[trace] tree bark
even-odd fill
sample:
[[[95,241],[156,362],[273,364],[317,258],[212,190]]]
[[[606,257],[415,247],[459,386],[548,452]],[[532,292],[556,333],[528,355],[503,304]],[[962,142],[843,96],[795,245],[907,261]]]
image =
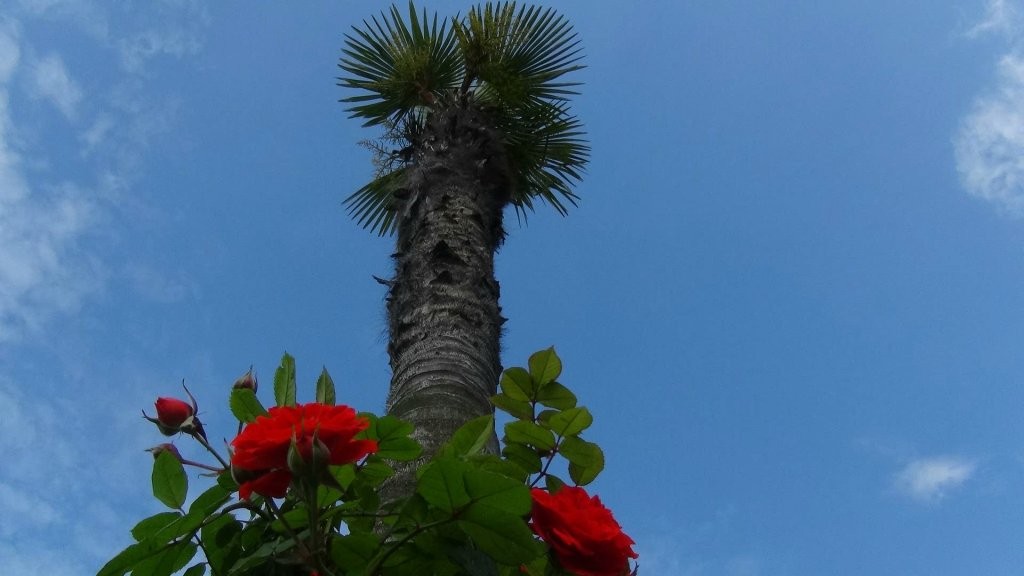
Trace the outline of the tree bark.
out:
[[[425,449],[420,461],[398,464],[395,477],[382,488],[384,502],[411,494],[415,486],[414,469],[423,463],[466,421],[494,411],[488,399],[495,394],[500,373],[500,339],[502,319],[499,303],[499,286],[494,275],[494,255],[503,238],[502,214],[511,192],[510,171],[499,139],[482,111],[464,101],[433,111],[416,143],[405,187],[396,193],[398,221],[395,275],[388,295],[389,349],[392,378],[386,412],[414,424],[414,437]]]

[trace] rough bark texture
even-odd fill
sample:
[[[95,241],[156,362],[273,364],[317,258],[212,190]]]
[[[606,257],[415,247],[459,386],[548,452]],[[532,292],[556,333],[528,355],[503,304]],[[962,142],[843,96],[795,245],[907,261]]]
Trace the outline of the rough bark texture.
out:
[[[415,484],[414,469],[433,453],[467,420],[494,412],[488,398],[495,393],[501,369],[499,343],[502,322],[498,284],[494,275],[494,253],[503,239],[502,212],[510,197],[509,171],[499,140],[482,112],[462,103],[434,112],[414,148],[414,157],[405,188],[396,193],[399,222],[395,260],[396,271],[388,298],[390,339],[389,354],[393,374],[386,412],[416,425],[414,436],[425,448],[423,460],[398,467],[396,476],[384,488],[384,501],[412,493]]]

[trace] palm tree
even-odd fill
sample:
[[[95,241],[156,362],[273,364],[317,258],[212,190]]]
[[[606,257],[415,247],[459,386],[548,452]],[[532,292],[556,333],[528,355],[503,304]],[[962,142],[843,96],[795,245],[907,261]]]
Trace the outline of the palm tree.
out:
[[[539,203],[547,203],[563,214],[578,200],[572,189],[590,153],[579,120],[570,113],[567,99],[577,84],[563,79],[566,74],[581,68],[579,43],[568,21],[551,10],[505,3],[476,6],[465,16],[443,21],[418,14],[411,2],[406,20],[396,6],[346,35],[340,85],[360,92],[344,99],[352,116],[366,120],[364,126],[383,126],[383,138],[369,144],[376,152],[377,177],[345,200],[351,214],[361,225],[381,235],[396,235],[395,274],[388,284],[389,353],[392,376],[386,411],[415,425],[414,436],[430,456],[464,422],[493,411],[488,399],[495,393],[501,369],[499,350],[502,323],[498,284],[494,275],[494,254],[504,240],[503,211],[510,203],[522,219]],[[411,471],[405,470],[405,486],[394,487],[396,496],[411,491]]]

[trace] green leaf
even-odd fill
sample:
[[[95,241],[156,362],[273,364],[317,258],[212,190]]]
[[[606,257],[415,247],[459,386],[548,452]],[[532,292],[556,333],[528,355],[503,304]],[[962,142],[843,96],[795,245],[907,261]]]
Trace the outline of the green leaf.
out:
[[[296,379],[295,362],[293,357],[286,352],[281,359],[280,366],[276,369],[274,380],[275,401],[277,406],[294,406],[296,403]]]
[[[449,555],[462,570],[461,574],[470,574],[474,576],[498,576],[498,570],[496,565],[491,557],[479,550],[471,548],[468,544],[460,546],[449,551]]]
[[[170,576],[183,568],[190,562],[197,552],[197,545],[189,541],[181,541],[140,562],[132,571],[133,575],[160,576]]]
[[[603,451],[595,444],[576,437],[565,437],[559,448],[559,453],[569,461],[569,468],[570,478],[578,485],[583,486],[588,484],[594,480],[604,468],[605,463]]]
[[[555,444],[555,439],[552,432],[532,422],[526,421],[516,421],[505,424],[505,436],[507,441],[523,444],[531,445],[541,450],[550,450],[554,448]]]
[[[504,371],[499,384],[503,394],[512,400],[526,402],[532,401],[534,396],[536,387],[531,374],[524,369],[519,367],[512,367]]]
[[[203,576],[206,571],[206,563],[201,563],[192,566],[184,572],[183,576]]]
[[[565,76],[582,68],[580,43],[568,20],[551,10],[525,6],[518,10],[510,3],[472,8],[464,18],[455,17],[449,30],[434,16],[431,25],[425,12],[420,19],[411,5],[407,19],[396,7],[346,34],[340,66],[345,74],[338,83],[356,93],[343,99],[353,117],[364,118],[364,125],[382,125],[386,128],[377,177],[344,200],[352,216],[363,226],[381,235],[393,234],[397,227],[395,191],[404,187],[410,165],[386,154],[391,147],[413,147],[424,125],[423,117],[446,102],[472,100],[488,113],[516,176],[511,202],[523,218],[539,202],[548,203],[563,215],[579,200],[573,189],[588,161],[590,151],[581,122],[569,110],[568,101],[578,83]]]
[[[514,443],[507,443],[502,452],[506,459],[520,467],[529,474],[540,472],[542,468],[542,461],[536,450],[522,444]]]
[[[134,538],[139,542],[152,537],[161,530],[182,517],[181,512],[171,511],[166,512],[161,512],[140,521],[132,528],[131,533]]]
[[[529,420],[533,420],[533,408],[530,402],[514,400],[502,392],[490,398],[492,404],[497,408],[505,412],[518,419]]]
[[[161,502],[170,508],[181,509],[185,501],[187,490],[187,477],[181,463],[174,454],[169,451],[163,451],[155,459],[152,474],[152,487],[154,496]]]
[[[530,512],[532,501],[529,489],[521,482],[500,474],[469,468],[463,471],[463,479],[466,491],[472,501],[470,508],[482,513],[501,513],[516,516],[523,516]]]
[[[552,346],[545,350],[537,352],[530,356],[529,361],[529,374],[541,389],[549,383],[555,381],[561,373],[562,367],[561,361]]]
[[[279,534],[290,533],[291,530],[300,531],[304,529],[309,523],[309,510],[304,504],[282,513],[280,517],[274,520],[271,524],[271,529]]]
[[[509,514],[498,513],[482,508],[473,508],[467,510],[459,516],[458,524],[479,548],[499,563],[513,565],[517,565],[531,560],[543,552],[544,548],[534,539],[534,535],[522,517]]]
[[[480,454],[466,458],[468,462],[481,471],[485,471],[499,474],[515,480],[519,483],[524,483],[528,475],[527,471],[523,467],[516,463],[492,454]],[[520,446],[525,449],[536,457],[536,453],[531,449]]]
[[[239,487],[235,481],[230,473],[220,473],[217,478],[217,484],[223,488],[230,493],[238,491]]]
[[[229,405],[233,415],[241,422],[246,423],[250,423],[255,420],[258,416],[266,415],[267,412],[258,399],[254,391],[246,388],[240,388],[231,390]]]
[[[552,381],[540,389],[537,394],[537,401],[546,406],[557,409],[563,410],[575,407],[577,402],[577,397],[566,387],[556,381]]]
[[[218,484],[215,484],[197,497],[192,503],[189,508],[189,515],[198,514],[206,516],[211,514],[230,499],[231,491]]]
[[[329,471],[334,479],[342,488],[347,489],[356,477],[356,469],[354,464],[347,464],[342,466],[330,466]]]
[[[431,24],[424,10],[422,20],[417,15],[414,7],[410,2],[408,22],[395,5],[379,21],[376,17],[346,36],[340,66],[348,76],[340,79],[341,86],[360,90],[359,94],[342,100],[358,104],[348,108],[353,117],[366,118],[366,125],[395,124],[418,107],[427,106],[459,85],[462,75],[462,59],[451,30],[446,28],[446,21],[442,21],[439,28],[436,13]]]
[[[282,540],[276,540],[267,542],[234,564],[228,574],[231,575],[238,575],[250,573],[251,568],[268,564],[268,559],[278,554],[282,554],[287,552],[292,548],[296,546],[296,540],[289,538]]]
[[[357,473],[357,478],[368,482],[374,486],[378,486],[385,480],[394,474],[394,469],[377,456],[370,459],[363,465],[358,468]]]
[[[242,552],[241,543],[242,524],[230,514],[223,514],[201,528],[201,539],[204,544],[205,555],[208,561],[213,574],[223,574],[228,570]]]
[[[565,484],[565,482],[555,475],[548,473],[545,476],[545,485],[549,493],[554,493],[561,489]]]
[[[575,407],[558,413],[551,416],[548,422],[552,430],[557,434],[561,436],[575,436],[590,426],[593,421],[593,417],[585,407]]]
[[[144,542],[152,541],[160,544],[164,544],[181,536],[190,534],[199,528],[207,518],[205,515],[189,513],[183,516],[180,516],[157,530],[149,537],[144,540]]]
[[[325,366],[316,382],[316,402],[327,405],[333,406],[336,400],[335,395],[335,388],[334,383]]]
[[[403,421],[395,417],[387,415],[378,418],[372,415],[360,414],[369,418],[371,422],[371,426],[365,433],[368,437],[378,439],[378,450],[376,455],[384,458],[399,461],[407,461],[414,460],[420,456],[422,449],[418,443],[408,435],[414,430],[412,424]]]
[[[437,459],[426,465],[422,470],[417,487],[417,492],[429,503],[445,512],[450,513],[467,505],[470,501],[470,497],[466,489],[463,478],[466,466],[459,461],[448,459]]]
[[[150,539],[134,544],[129,546],[116,555],[110,560],[98,571],[97,576],[120,576],[129,572],[134,567],[141,562],[164,549],[165,543]]]
[[[494,415],[485,415],[469,421],[458,429],[441,450],[441,454],[454,457],[480,454],[494,435]]]
[[[360,569],[368,564],[380,548],[380,542],[376,536],[370,533],[362,532],[356,532],[335,537],[330,540],[330,553],[334,566],[345,567],[346,573],[358,573]]]
[[[397,461],[409,461],[414,460],[419,457],[422,452],[421,447],[414,439],[405,437],[407,438],[394,438],[390,439],[386,442],[379,444],[379,448],[377,454],[381,457]]]

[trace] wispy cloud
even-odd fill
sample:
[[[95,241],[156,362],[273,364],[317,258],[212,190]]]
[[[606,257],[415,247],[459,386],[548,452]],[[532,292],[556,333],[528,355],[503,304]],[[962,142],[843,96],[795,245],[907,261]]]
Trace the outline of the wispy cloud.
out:
[[[922,502],[935,502],[943,499],[952,491],[958,488],[970,479],[976,473],[977,465],[975,461],[958,456],[938,456],[940,457],[919,458],[908,463],[894,475],[894,485],[902,493]]]
[[[35,0],[19,2],[0,19],[0,247],[0,345],[40,334],[52,319],[74,313],[89,299],[101,293],[112,274],[125,274],[105,262],[110,258],[96,244],[128,206],[140,206],[140,200],[126,193],[142,170],[144,154],[150,142],[171,129],[177,106],[173,96],[149,94],[142,72],[156,56],[180,57],[198,53],[202,44],[202,34],[209,18],[202,3],[189,0],[161,0],[138,10],[128,8],[116,11],[87,0]],[[52,46],[40,51],[32,39],[38,21],[56,22],[83,33],[75,37],[90,57],[76,59],[76,65],[97,67],[115,73],[101,89],[90,93],[75,79],[89,77],[86,69],[76,71],[64,58],[73,42],[56,51]],[[66,135],[56,137],[80,144],[78,157],[58,156],[60,147],[50,150],[44,137],[35,133],[36,122],[28,119],[24,96],[50,104],[53,112],[41,107],[34,114],[54,114],[72,122],[49,124]],[[75,164],[74,176],[56,167]],[[160,293],[164,300],[174,294]],[[118,26],[107,26],[114,19]]]
[[[969,114],[962,120],[954,142],[956,165],[962,184],[968,193],[990,202],[1006,213],[1015,216],[1024,216],[1024,52],[1019,47],[1019,41],[1024,34],[1024,24],[1019,6],[1011,0],[989,0],[984,18],[968,30],[967,36],[973,38],[984,35],[999,34],[1009,39],[1013,47],[1001,56],[998,62],[995,86],[976,97]]]
[[[68,276],[89,267],[89,258],[76,258],[74,243],[79,234],[89,226],[93,210],[91,202],[71,186],[57,186],[47,193],[38,192],[34,194],[23,172],[22,160],[13,141],[10,108],[10,80],[20,64],[19,41],[15,27],[9,24],[0,28],[0,245],[6,247],[0,253],[0,342],[14,338],[26,328],[37,327],[44,317],[53,311],[74,309],[80,296],[87,291],[86,282],[77,283],[73,286],[66,282]],[[87,269],[85,277],[93,276]]]
[[[63,61],[59,55],[51,54],[34,63],[31,70],[32,89],[35,96],[50,101],[69,121],[75,118],[78,106],[82,98],[81,90],[75,81],[71,79]]]
[[[967,31],[966,35],[971,38],[994,33],[1012,36],[1016,33],[1021,24],[1021,12],[1012,0],[991,0],[987,3],[984,17]]]

